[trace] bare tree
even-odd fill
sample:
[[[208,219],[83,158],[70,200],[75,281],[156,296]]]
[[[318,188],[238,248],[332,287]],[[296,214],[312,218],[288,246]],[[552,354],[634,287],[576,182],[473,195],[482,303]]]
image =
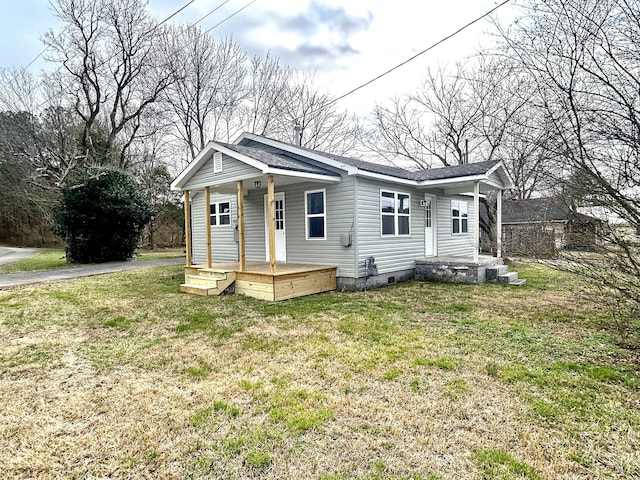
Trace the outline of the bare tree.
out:
[[[198,28],[179,26],[171,29],[167,34],[165,40],[176,78],[174,83],[164,92],[164,100],[169,106],[176,120],[177,137],[188,148],[193,159],[211,137],[226,141],[235,130],[229,123],[231,119],[239,115],[238,111],[244,95],[245,67],[246,55],[230,36],[219,42]]]
[[[71,105],[82,124],[82,132],[79,139],[82,154],[86,163],[109,164],[124,168],[128,167],[127,151],[136,138],[146,112],[159,98],[161,94],[174,80],[166,62],[166,57],[158,52],[160,28],[149,16],[142,0],[110,0],[103,2],[88,0],[53,0],[52,8],[66,27],[59,36],[50,31],[44,38],[49,60],[60,65],[59,69],[48,75],[45,80],[56,89],[62,101]]]
[[[293,72],[288,66],[283,66],[277,58],[268,53],[265,57],[254,56],[251,61],[247,90],[244,103],[244,116],[243,125],[247,131],[261,135],[267,135],[274,129],[274,125],[278,123],[281,115],[283,106],[287,101],[288,90]]]
[[[640,226],[640,72],[640,55],[637,46],[640,35],[640,4],[627,0],[531,0],[525,15],[511,30],[502,30],[505,45],[513,57],[534,81],[540,108],[556,139],[550,152],[559,164],[557,179],[563,183],[570,203],[592,206],[620,219],[634,231]],[[606,297],[624,303],[626,314],[633,323],[640,307],[640,256],[633,236],[622,232],[614,225],[609,224],[601,231],[604,242],[598,249],[597,261],[566,253],[573,270],[593,279]]]

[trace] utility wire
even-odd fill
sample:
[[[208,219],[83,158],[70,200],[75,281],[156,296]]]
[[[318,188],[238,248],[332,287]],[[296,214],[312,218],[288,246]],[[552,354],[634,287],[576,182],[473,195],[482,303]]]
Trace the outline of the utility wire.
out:
[[[420,52],[371,79],[327,103],[328,106],[348,96],[365,87],[405,65],[422,55],[426,53],[457,35],[469,27],[490,15],[512,0],[504,0],[503,2],[475,19],[469,22],[452,33],[436,42]]]
[[[196,25],[215,12],[231,0],[226,0],[210,11],[198,20],[190,25],[192,27]]]
[[[236,11],[212,27],[206,30],[204,33],[208,33],[219,26],[220,25],[236,15],[257,1],[258,0],[252,0]]]
[[[185,9],[190,5],[195,2],[195,0],[191,0],[188,2],[168,17],[166,18],[158,24],[155,28],[156,28],[162,25],[175,16]]]

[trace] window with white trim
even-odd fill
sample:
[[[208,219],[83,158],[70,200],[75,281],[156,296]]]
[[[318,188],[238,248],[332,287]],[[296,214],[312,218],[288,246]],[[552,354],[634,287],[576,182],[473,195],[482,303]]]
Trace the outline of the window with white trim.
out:
[[[468,202],[464,201],[455,200],[451,200],[452,234],[457,234],[468,233]]]
[[[381,236],[406,236],[410,235],[410,195],[408,194],[390,191],[380,191],[380,198],[381,226]]]
[[[231,205],[229,201],[225,202],[218,202],[210,204],[210,214],[211,226],[227,226],[231,225]]]
[[[305,207],[306,229],[306,239],[326,240],[326,192],[324,188],[320,190],[305,191]]]

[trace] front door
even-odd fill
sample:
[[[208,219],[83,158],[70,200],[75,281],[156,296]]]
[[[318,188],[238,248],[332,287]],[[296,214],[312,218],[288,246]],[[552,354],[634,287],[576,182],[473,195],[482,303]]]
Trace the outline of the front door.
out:
[[[426,195],[423,202],[424,206],[425,254],[426,257],[436,256],[436,245],[435,224],[435,197],[430,195]]]
[[[285,218],[285,199],[284,192],[275,193],[274,199],[275,219],[275,227],[276,261],[281,262],[286,262],[286,241]],[[265,222],[265,234],[266,256],[266,261],[269,261],[269,230],[268,207],[268,202],[267,195],[265,195],[264,200]]]

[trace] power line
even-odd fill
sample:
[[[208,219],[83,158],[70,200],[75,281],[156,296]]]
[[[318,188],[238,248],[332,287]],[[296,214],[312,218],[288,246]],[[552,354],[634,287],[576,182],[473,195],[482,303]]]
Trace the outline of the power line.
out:
[[[177,10],[172,14],[159,23],[155,28],[157,28],[162,25],[175,16],[185,9],[190,5],[195,2],[195,0],[191,0]]]
[[[454,32],[436,42],[420,52],[371,79],[329,102],[327,105],[330,105],[348,96],[378,80],[412,61],[423,54],[428,52],[441,44],[457,35],[469,27],[490,15],[503,6],[512,0],[504,0],[503,2],[480,16],[461,27]]]
[[[190,25],[192,27],[196,25],[215,12],[231,0],[226,0],[210,11],[198,20]]]
[[[236,11],[212,27],[206,30],[204,33],[208,33],[219,26],[220,25],[236,15],[257,1],[258,0],[252,0]]]

